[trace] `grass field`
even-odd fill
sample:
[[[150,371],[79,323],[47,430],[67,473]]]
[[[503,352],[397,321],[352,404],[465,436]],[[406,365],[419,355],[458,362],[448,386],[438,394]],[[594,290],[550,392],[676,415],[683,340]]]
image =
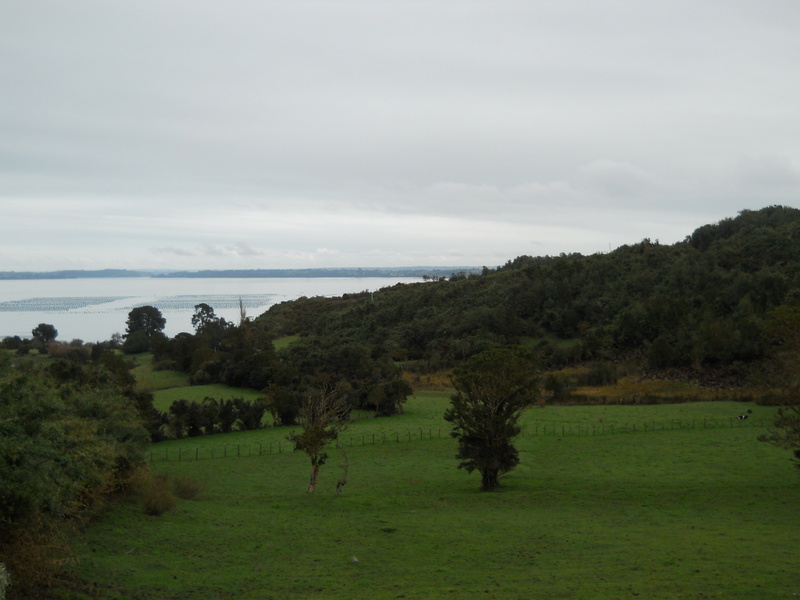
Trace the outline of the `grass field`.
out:
[[[557,434],[520,436],[521,465],[504,478],[501,491],[479,493],[479,476],[456,469],[455,441],[447,436],[441,415],[447,403],[447,393],[427,393],[409,401],[406,416],[354,422],[321,470],[317,495],[305,494],[310,466],[304,454],[286,452],[285,428],[174,441],[156,445],[154,451],[183,449],[190,459],[198,444],[237,446],[283,441],[283,453],[153,463],[156,470],[201,481],[206,489],[196,500],[184,501],[162,517],[148,517],[133,500],[118,506],[87,530],[78,548],[81,576],[94,583],[96,597],[120,599],[379,599],[681,598],[756,599],[791,598],[800,593],[800,477],[788,460],[788,453],[757,441],[759,419],[771,416],[772,409],[742,403],[724,402],[650,406],[553,407],[529,410],[524,420],[528,433],[552,424]],[[350,479],[341,497],[333,493],[346,452]],[[614,434],[590,435],[588,426],[616,424]],[[652,423],[695,422],[695,428],[652,427]],[[729,419],[752,409],[747,427]],[[635,433],[620,433],[623,424],[639,424]],[[573,434],[558,435],[559,426],[573,425]],[[387,443],[369,444],[373,435]]]

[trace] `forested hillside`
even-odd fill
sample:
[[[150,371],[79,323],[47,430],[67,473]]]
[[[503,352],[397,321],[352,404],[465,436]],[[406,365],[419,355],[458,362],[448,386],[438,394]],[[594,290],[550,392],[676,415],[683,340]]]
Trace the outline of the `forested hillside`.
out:
[[[274,306],[256,321],[275,336],[299,335],[316,348],[361,347],[389,355],[408,369],[428,371],[450,368],[491,344],[521,344],[538,346],[548,366],[556,368],[585,361],[634,361],[643,369],[689,369],[698,373],[712,371],[743,379],[748,374],[748,366],[763,358],[766,350],[765,315],[781,305],[800,305],[800,210],[776,205],[756,211],[744,210],[736,217],[700,227],[680,242],[669,246],[647,239],[609,252],[587,256],[576,254],[542,257],[521,256],[494,270],[485,267],[481,275],[456,275],[446,280],[400,285],[378,291],[335,298],[304,298]]]

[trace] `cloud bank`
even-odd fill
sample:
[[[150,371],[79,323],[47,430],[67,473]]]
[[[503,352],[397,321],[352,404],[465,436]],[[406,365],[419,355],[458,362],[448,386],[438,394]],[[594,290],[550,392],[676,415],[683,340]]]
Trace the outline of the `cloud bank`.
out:
[[[61,268],[278,268],[282,267],[500,264],[521,254],[594,253],[648,237],[672,244],[702,224],[771,204],[800,205],[800,35],[800,4],[786,0],[756,3],[714,0],[637,2],[502,2],[433,0],[424,2],[173,0],[126,3],[7,0],[0,9],[0,234],[1,270],[47,270]]]

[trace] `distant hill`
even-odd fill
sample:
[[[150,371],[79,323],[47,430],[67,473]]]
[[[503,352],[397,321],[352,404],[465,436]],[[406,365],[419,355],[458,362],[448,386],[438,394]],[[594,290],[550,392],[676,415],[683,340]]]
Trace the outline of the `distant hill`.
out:
[[[177,278],[300,278],[359,277],[448,277],[458,273],[467,273],[480,272],[481,267],[437,267],[416,266],[412,267],[345,268],[282,269],[224,270],[183,271],[160,275],[160,277]]]
[[[652,369],[722,370],[731,378],[745,378],[768,351],[769,341],[765,333],[766,316],[781,305],[800,306],[800,209],[774,205],[760,210],[744,210],[736,217],[700,227],[673,246],[646,239],[606,253],[518,257],[497,268],[428,283],[403,284],[371,293],[347,295],[341,298],[304,298],[274,305],[257,320],[277,335],[302,335],[321,347],[342,345],[344,340],[370,348],[384,348],[407,366],[430,371],[452,368],[473,354],[493,344],[523,344],[537,347],[551,369],[595,361],[614,363],[630,358]]]
[[[159,270],[126,270],[116,269],[94,270],[69,270],[42,272],[18,272],[10,271],[0,272],[0,280],[72,279],[93,278],[118,278],[141,277],[166,278],[290,278],[373,277],[426,277],[435,278],[448,277],[458,274],[466,274],[480,272],[480,267],[437,267],[415,266],[411,267],[347,268],[282,269],[175,271]]]
[[[95,278],[147,277],[149,275],[143,272],[138,271],[114,269],[107,269],[103,270],[69,270],[42,272],[18,272],[10,271],[0,272],[0,280],[23,280],[46,279],[72,279]]]

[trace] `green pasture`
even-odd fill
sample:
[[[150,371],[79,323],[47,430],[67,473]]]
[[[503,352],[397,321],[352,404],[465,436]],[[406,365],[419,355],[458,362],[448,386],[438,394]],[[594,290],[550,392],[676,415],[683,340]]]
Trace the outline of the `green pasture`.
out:
[[[274,339],[272,343],[275,350],[280,350],[285,349],[301,339],[301,336],[297,335],[292,335],[290,336],[286,336],[279,338]]]
[[[800,477],[786,452],[755,440],[773,409],[735,402],[647,406],[552,407],[530,410],[525,417],[526,434],[517,439],[522,464],[504,478],[499,492],[479,493],[479,476],[456,469],[456,441],[449,437],[441,417],[448,394],[421,394],[408,402],[406,416],[354,421],[321,470],[317,495],[305,494],[310,467],[306,455],[289,452],[285,427],[155,444],[153,469],[171,476],[189,476],[205,485],[204,493],[158,518],[144,515],[134,500],[117,505],[86,531],[77,548],[80,575],[92,584],[93,597],[121,599],[435,599],[692,598],[745,599],[790,598],[800,593]],[[282,441],[282,453],[244,453],[241,449]],[[228,447],[227,457],[193,459],[211,446]],[[347,460],[349,481],[340,497],[333,492]],[[537,425],[553,424],[556,434],[534,435]],[[158,460],[159,452],[179,453],[183,459]],[[615,424],[614,433],[596,431],[601,424]],[[752,409],[747,421],[730,420]],[[650,426],[681,421],[682,427]]]
[[[180,387],[189,386],[189,375],[178,371],[168,370],[153,370],[152,353],[141,353],[143,354],[134,355],[131,359],[136,365],[133,371],[137,381],[137,388],[142,391],[149,391],[154,392],[167,389]]]

